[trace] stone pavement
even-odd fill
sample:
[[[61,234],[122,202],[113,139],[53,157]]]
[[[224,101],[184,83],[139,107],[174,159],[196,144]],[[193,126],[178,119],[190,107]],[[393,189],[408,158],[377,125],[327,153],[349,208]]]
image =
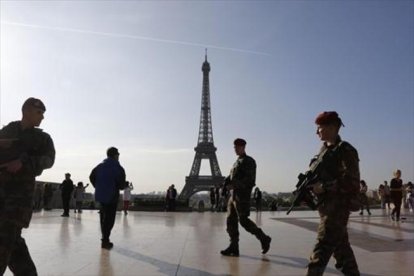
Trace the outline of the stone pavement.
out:
[[[30,228],[23,231],[23,236],[26,240],[40,276],[47,275],[198,275],[203,276],[226,275],[304,275],[308,257],[315,241],[318,219],[317,212],[309,211],[294,211],[287,217],[284,211],[272,212],[252,213],[250,218],[263,228],[273,239],[270,250],[267,255],[262,255],[259,240],[240,228],[240,257],[224,257],[218,253],[228,245],[225,222],[226,214],[209,212],[199,213],[131,212],[126,216],[119,211],[111,238],[115,245],[111,251],[100,249],[99,214],[95,211],[85,210],[82,214],[73,214],[68,218],[60,218],[61,211],[40,212],[34,214]],[[414,218],[412,213],[402,213],[406,220],[399,222],[393,222],[384,210],[373,210],[372,216],[361,216],[357,213],[352,214],[349,225],[350,238],[362,275],[371,276],[414,275]],[[334,267],[332,259],[324,275],[342,275]],[[8,269],[5,275],[12,275]]]

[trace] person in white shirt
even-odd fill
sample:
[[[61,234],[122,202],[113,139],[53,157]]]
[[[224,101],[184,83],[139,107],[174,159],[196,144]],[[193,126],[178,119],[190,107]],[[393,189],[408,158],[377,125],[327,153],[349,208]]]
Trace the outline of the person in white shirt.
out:
[[[83,186],[83,182],[78,182],[77,186],[75,189],[74,195],[75,199],[75,208],[74,213],[79,212],[77,213],[82,213],[82,209],[83,201],[85,190],[89,185]]]
[[[133,184],[128,182],[128,184],[126,188],[124,189],[123,194],[123,206],[124,214],[126,215],[128,214],[129,206],[131,198],[131,190],[133,190]]]

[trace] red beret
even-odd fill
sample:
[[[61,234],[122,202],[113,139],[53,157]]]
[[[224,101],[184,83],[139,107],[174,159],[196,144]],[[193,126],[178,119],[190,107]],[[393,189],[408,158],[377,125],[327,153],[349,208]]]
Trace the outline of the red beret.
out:
[[[332,124],[336,124],[339,126],[343,126],[341,118],[339,117],[337,112],[333,111],[326,111],[321,113],[316,117],[315,122],[315,124],[322,125]]]

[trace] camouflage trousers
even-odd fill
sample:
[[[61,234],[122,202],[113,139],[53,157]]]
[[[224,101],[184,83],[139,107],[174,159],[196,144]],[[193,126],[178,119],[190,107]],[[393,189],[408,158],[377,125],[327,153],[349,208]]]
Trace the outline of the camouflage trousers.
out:
[[[32,260],[27,247],[25,241],[21,236],[22,227],[13,221],[9,220],[5,220],[1,219],[0,222],[0,275],[3,275],[7,267],[11,270],[14,275],[19,276],[33,276],[37,275],[36,267]]]
[[[250,202],[248,201],[244,202],[239,200],[236,200],[231,196],[228,201],[227,212],[227,231],[230,237],[231,243],[238,243],[239,239],[239,235],[238,224],[239,224],[248,232],[256,236],[260,241],[266,236],[262,230],[252,221],[248,217],[250,214]]]
[[[322,276],[332,254],[336,261],[336,268],[341,271],[344,275],[351,276],[358,276],[360,275],[357,263],[349,242],[347,228],[347,224],[350,212],[344,198],[330,197],[319,209],[321,219],[318,229],[317,241],[312,253],[308,267],[307,276]]]

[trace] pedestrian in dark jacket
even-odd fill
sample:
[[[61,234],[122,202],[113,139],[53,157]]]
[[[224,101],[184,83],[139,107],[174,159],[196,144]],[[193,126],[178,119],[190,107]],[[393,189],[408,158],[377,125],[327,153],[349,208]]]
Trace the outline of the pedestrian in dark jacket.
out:
[[[401,179],[401,170],[397,169],[394,173],[394,178],[391,180],[390,185],[391,195],[391,199],[394,204],[394,207],[392,211],[391,216],[392,220],[396,220],[399,221],[400,219],[400,213],[402,201],[403,193],[402,188],[403,190],[403,182]]]
[[[166,195],[167,211],[175,211],[176,201],[177,193],[177,189],[176,191],[175,186],[173,183],[168,189]]]
[[[89,177],[91,182],[95,189],[95,200],[99,202],[101,207],[100,210],[100,221],[102,236],[101,248],[108,249],[108,250],[112,248],[113,244],[110,240],[111,231],[114,225],[117,207],[120,193],[119,190],[123,190],[127,185],[125,171],[119,162],[119,153],[117,148],[112,147],[107,150],[107,158],[93,169]]]
[[[50,183],[46,183],[44,186],[43,200],[44,202],[43,206],[44,210],[51,210],[50,202],[53,196],[54,189],[53,188]]]
[[[63,213],[61,216],[64,217],[69,217],[70,203],[71,198],[74,187],[73,181],[70,179],[71,175],[70,173],[66,173],[65,175],[65,179],[60,186],[61,192],[62,203],[64,212]]]

